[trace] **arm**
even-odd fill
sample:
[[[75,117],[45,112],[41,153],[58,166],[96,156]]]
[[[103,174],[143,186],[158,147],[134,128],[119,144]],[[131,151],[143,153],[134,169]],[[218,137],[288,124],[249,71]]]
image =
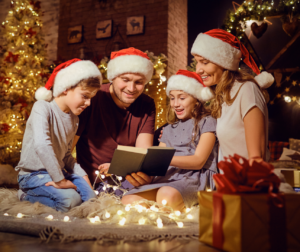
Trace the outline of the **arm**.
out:
[[[145,148],[149,148],[149,147],[153,146],[153,139],[154,135],[153,134],[145,133],[140,133],[137,138],[136,142],[135,147]]]
[[[71,149],[71,153],[72,153],[80,137],[81,136],[75,135],[74,139],[73,140],[72,148]]]
[[[216,138],[215,134],[211,132],[207,132],[202,134],[201,133],[200,139],[195,152],[194,155],[188,156],[174,156],[172,160],[170,165],[173,166],[177,167],[181,169],[198,170],[199,170],[203,167],[210,155],[212,151],[215,144]]]
[[[254,107],[249,110],[249,111],[244,117],[243,122],[244,120],[245,134],[246,142],[248,153],[249,159],[253,159],[249,161],[251,165],[253,161],[253,160],[260,161],[261,161],[266,158],[265,155],[266,155],[265,150],[265,142],[266,136],[265,127],[264,116],[260,109],[258,107],[254,106]]]

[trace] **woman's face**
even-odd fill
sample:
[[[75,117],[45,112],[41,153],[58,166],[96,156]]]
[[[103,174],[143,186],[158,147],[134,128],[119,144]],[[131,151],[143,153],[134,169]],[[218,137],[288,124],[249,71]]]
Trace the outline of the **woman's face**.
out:
[[[197,62],[196,69],[196,73],[200,75],[203,81],[204,85],[209,87],[214,85],[218,84],[220,80],[224,70],[225,69],[221,67],[198,55],[195,55],[195,58]]]

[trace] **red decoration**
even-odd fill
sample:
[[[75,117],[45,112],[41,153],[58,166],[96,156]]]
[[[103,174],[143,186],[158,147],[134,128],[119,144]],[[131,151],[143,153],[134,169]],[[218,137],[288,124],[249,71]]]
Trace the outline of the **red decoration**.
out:
[[[19,55],[17,54],[14,55],[12,52],[9,52],[8,56],[3,60],[9,63],[11,63],[16,62],[14,63],[18,62],[18,59]]]
[[[29,28],[25,33],[25,35],[29,35],[30,37],[30,38],[38,32],[33,31],[32,28]]]
[[[4,81],[5,84],[9,84],[9,79],[11,78],[7,77],[1,77],[0,75],[0,82]]]
[[[43,78],[48,78],[49,77],[49,73],[40,73],[39,75]]]
[[[18,100],[18,101],[15,105],[21,104],[20,111],[22,111],[22,109],[28,106],[28,105],[25,100],[19,97]]]
[[[4,123],[2,124],[0,124],[0,129],[6,131],[4,132],[8,132],[10,130],[10,126],[8,124]]]
[[[39,10],[41,8],[40,4],[42,3],[40,1],[34,2],[36,1],[30,1],[30,5],[33,5],[34,9],[35,9]]]
[[[225,174],[217,174],[213,177],[215,181],[218,192],[223,193],[232,193],[255,192],[278,192],[280,181],[277,175],[274,174],[274,168],[271,164],[264,162],[258,163],[254,161],[251,167],[248,160],[236,154],[235,153],[233,157],[225,158],[225,161],[219,161],[218,166]],[[239,162],[242,161],[242,164]]]

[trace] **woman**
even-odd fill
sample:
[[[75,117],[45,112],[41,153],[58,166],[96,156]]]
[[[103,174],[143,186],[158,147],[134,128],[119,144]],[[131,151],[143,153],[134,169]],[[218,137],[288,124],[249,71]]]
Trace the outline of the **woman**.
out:
[[[243,44],[233,35],[223,30],[216,29],[203,33],[199,34],[194,43],[191,52],[194,56],[197,62],[196,71],[202,77],[204,84],[212,89],[216,95],[212,103],[212,116],[217,119],[217,135],[220,145],[219,160],[234,154],[238,154],[246,158],[250,159],[250,165],[255,159],[258,163],[263,160],[267,161],[269,156],[267,152],[268,136],[268,113],[266,101],[267,93],[262,90],[270,86],[274,81],[273,76],[265,72],[261,73],[253,59]],[[257,76],[255,78],[243,70],[238,69],[240,60],[250,67]]]

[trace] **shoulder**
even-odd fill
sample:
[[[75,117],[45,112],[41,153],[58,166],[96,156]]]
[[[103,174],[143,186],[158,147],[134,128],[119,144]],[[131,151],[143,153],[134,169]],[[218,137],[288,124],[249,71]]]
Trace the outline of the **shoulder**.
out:
[[[199,129],[204,129],[204,128],[208,130],[212,130],[212,131],[216,130],[217,122],[217,120],[211,116],[210,115],[203,118],[199,121],[198,126],[201,128]]]
[[[39,114],[44,113],[44,114],[49,113],[50,109],[50,102],[49,102],[42,100],[38,100],[40,101],[36,101],[33,106],[32,111],[34,112],[41,113]]]
[[[259,95],[262,94],[262,93],[259,87],[255,83],[251,81],[248,81],[244,83],[235,82],[233,87],[233,91],[236,91],[236,93],[239,89],[239,94],[237,95],[241,96],[248,95],[248,96],[252,94],[257,95],[255,94]]]

